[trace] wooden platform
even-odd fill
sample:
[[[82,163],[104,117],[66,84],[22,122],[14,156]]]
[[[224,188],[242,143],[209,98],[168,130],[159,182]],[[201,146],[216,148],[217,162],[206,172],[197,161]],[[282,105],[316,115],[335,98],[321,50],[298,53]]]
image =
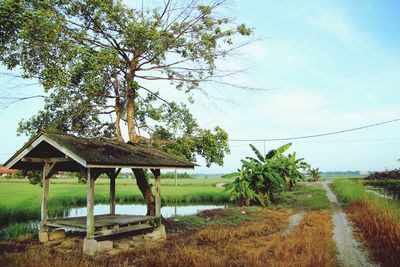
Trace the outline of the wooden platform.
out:
[[[94,236],[96,237],[112,235],[116,234],[132,232],[142,230],[149,230],[154,227],[149,223],[157,217],[150,216],[134,215],[109,214],[99,215],[94,216]],[[75,230],[86,231],[86,225],[87,219],[85,216],[80,217],[60,218],[48,219],[46,226],[56,228],[74,229]]]

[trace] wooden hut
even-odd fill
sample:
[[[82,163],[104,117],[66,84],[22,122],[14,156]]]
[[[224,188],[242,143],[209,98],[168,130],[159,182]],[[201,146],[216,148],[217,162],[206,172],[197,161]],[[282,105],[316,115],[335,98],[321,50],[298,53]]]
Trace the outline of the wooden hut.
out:
[[[131,232],[146,229],[152,229],[152,222],[161,216],[160,211],[161,206],[160,185],[160,169],[193,169],[195,164],[159,150],[138,144],[127,144],[114,142],[109,140],[80,138],[72,135],[43,132],[32,139],[8,160],[4,165],[9,169],[32,170],[43,170],[43,180],[41,214],[41,220],[39,238],[41,242],[47,242],[49,229],[56,228],[76,229],[86,231],[86,235],[83,248],[85,253],[93,255],[96,251],[97,238],[117,234]],[[122,168],[141,169],[150,169],[155,178],[156,215],[152,216],[115,214],[115,181],[117,176]],[[87,180],[87,217],[48,219],[48,195],[51,176],[59,171],[70,172],[81,172]],[[110,180],[110,210],[109,214],[93,216],[95,182],[100,174],[106,174]]]

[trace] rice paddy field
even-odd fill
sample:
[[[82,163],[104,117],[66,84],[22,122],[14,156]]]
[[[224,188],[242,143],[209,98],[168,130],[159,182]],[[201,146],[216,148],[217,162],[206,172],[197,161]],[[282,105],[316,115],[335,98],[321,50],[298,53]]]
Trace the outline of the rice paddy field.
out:
[[[41,187],[38,185],[30,185],[26,179],[2,179],[0,183],[0,195],[2,198],[0,205],[0,225],[7,225],[14,222],[21,222],[40,218],[41,192]],[[162,198],[162,203],[226,203],[229,199],[228,193],[224,192],[221,186],[216,185],[229,182],[232,180],[226,179],[183,179],[178,181],[178,186],[175,186],[175,181],[172,179],[164,179],[161,184]],[[54,216],[58,214],[62,214],[66,208],[77,206],[86,205],[86,192],[87,188],[85,184],[78,183],[78,179],[52,179],[49,192],[49,212],[50,216]],[[143,198],[134,180],[123,180],[118,179],[116,183],[116,201],[119,203],[143,203]],[[109,197],[109,179],[97,179],[95,187],[95,203],[108,203]]]

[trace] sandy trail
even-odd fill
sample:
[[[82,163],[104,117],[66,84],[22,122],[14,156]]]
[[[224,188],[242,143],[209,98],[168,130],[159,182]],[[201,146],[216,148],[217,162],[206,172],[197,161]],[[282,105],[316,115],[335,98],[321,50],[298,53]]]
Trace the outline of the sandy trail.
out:
[[[295,228],[300,225],[300,223],[302,220],[304,216],[304,212],[303,211],[299,211],[301,212],[296,213],[291,216],[289,220],[288,227],[282,232],[282,236],[286,236],[290,235]]]
[[[353,238],[353,231],[345,213],[341,209],[338,202],[336,197],[329,187],[327,182],[323,182],[325,183],[321,183],[322,187],[326,190],[328,199],[329,199],[332,205],[333,212],[332,221],[334,225],[334,239],[338,252],[338,259],[341,266],[379,266],[369,260],[367,251],[359,241]]]

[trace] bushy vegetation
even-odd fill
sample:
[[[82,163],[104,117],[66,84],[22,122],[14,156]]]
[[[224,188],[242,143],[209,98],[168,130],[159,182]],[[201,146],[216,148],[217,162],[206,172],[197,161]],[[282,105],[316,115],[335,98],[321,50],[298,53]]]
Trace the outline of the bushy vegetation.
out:
[[[241,160],[243,166],[238,171],[235,181],[225,186],[227,191],[230,192],[231,200],[236,202],[241,206],[247,206],[253,203],[265,206],[269,205],[274,198],[274,194],[280,192],[287,190],[291,191],[297,183],[305,179],[304,173],[300,170],[304,171],[310,167],[302,158],[296,158],[296,152],[286,155],[283,154],[291,147],[291,142],[276,149],[270,150],[264,157],[251,143],[250,145],[257,158],[250,157],[246,157],[246,160]]]
[[[364,178],[370,180],[375,180],[392,179],[396,179],[400,180],[400,169],[396,169],[392,170],[388,170],[377,172],[372,173],[368,175],[368,176]]]
[[[177,179],[193,179],[195,178],[191,175],[185,172],[183,173],[176,173]],[[175,179],[175,172],[167,172],[165,173],[161,173],[161,179]],[[154,178],[154,176],[149,172],[147,173],[146,174],[147,178],[150,179]]]
[[[400,199],[400,169],[394,169],[392,170],[387,170],[379,172],[375,172],[365,177],[365,183],[370,186],[382,188],[385,192],[387,194],[395,198]]]
[[[393,266],[393,263],[400,262],[400,206],[397,201],[383,198],[373,194],[366,192],[361,181],[342,179],[335,179],[332,185],[332,188],[339,200],[346,205],[346,209],[350,218],[361,232],[363,237],[368,241],[368,243],[372,248],[376,258],[380,259],[383,266]]]
[[[308,171],[308,173],[311,177],[311,181],[316,182],[320,179],[321,175],[321,173],[319,169],[320,168],[310,168]]]

